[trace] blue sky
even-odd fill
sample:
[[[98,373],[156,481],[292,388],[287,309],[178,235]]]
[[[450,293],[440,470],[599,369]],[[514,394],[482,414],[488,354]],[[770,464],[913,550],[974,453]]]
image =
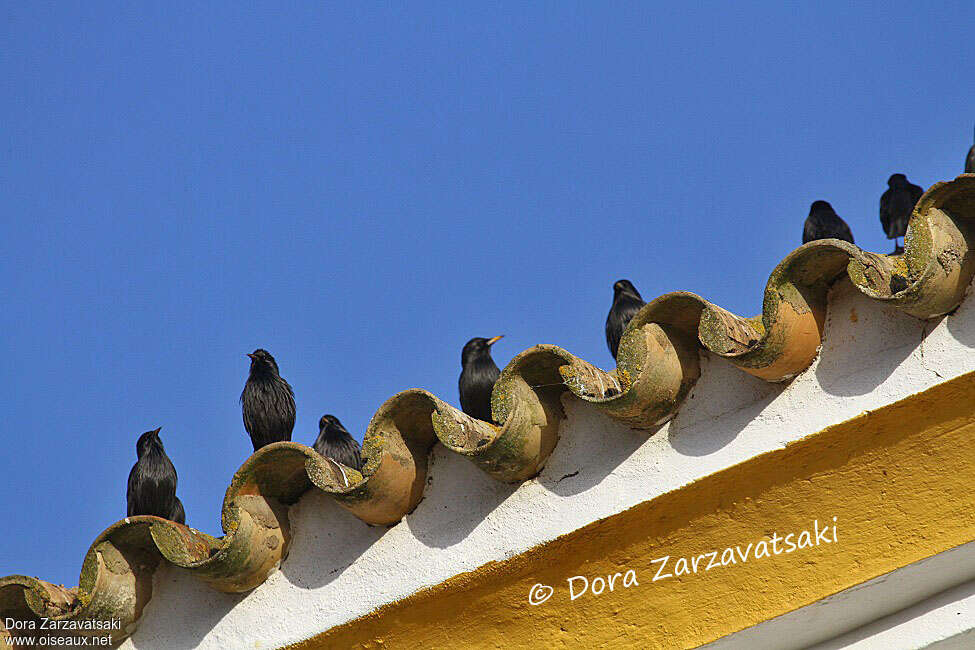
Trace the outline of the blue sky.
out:
[[[269,348],[295,389],[298,414],[293,440],[311,443],[321,414],[334,412],[359,439],[375,408],[400,389],[424,387],[456,404],[461,345],[472,336],[508,335],[494,349],[499,365],[535,343],[555,343],[603,367],[613,367],[602,333],[615,279],[629,277],[648,299],[671,290],[688,289],[746,316],[759,311],[763,284],[777,262],[800,243],[803,220],[813,199],[829,199],[866,249],[888,253],[876,207],[891,172],[903,172],[922,187],[960,174],[975,120],[973,4],[947,2],[934,11],[919,3],[702,4],[598,3],[412,4],[409,8],[352,2],[278,4],[5,3],[0,27],[0,245],[2,441],[0,575],[23,573],[74,586],[86,548],[99,532],[125,514],[125,486],[139,433],[157,427],[176,466],[189,525],[219,535],[219,506],[231,476],[251,450],[237,403],[253,348]]]

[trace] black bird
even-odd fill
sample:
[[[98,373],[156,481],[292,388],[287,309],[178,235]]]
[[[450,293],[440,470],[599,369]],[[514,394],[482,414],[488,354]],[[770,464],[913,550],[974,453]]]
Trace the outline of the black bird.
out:
[[[174,509],[173,510],[173,515],[169,518],[173,521],[181,524],[185,524],[185,511],[182,503],[178,497],[174,497],[175,501]]]
[[[255,451],[268,444],[280,441],[290,441],[295,421],[296,410],[292,387],[280,376],[278,366],[270,353],[262,349],[258,349],[247,355],[251,360],[249,376],[240,397],[244,426],[250,436]]]
[[[165,451],[159,435],[161,428],[141,434],[136,446],[138,459],[130,471],[127,488],[127,516],[152,515],[172,520],[181,524],[185,523],[185,515],[182,504],[176,496],[177,474],[174,466]]]
[[[969,150],[966,158],[965,169],[965,173],[975,173],[975,143]]]
[[[614,360],[617,356],[619,343],[628,324],[633,317],[645,304],[639,292],[629,280],[622,279],[615,282],[613,286],[614,293],[613,302],[606,320],[605,331],[607,344]]]
[[[462,410],[469,415],[483,421],[492,422],[491,405],[491,397],[494,385],[500,375],[500,370],[491,357],[490,347],[504,336],[500,335],[489,339],[477,337],[468,341],[463,348],[461,361],[462,369],[459,379],[459,393]]]
[[[888,188],[880,198],[880,219],[887,238],[895,240],[895,254],[903,252],[903,248],[898,244],[897,239],[905,236],[910,217],[917,202],[923,194],[922,188],[909,182],[904,174],[897,173],[890,176],[888,183]]]
[[[843,240],[853,244],[854,240],[851,230],[844,220],[838,216],[829,203],[820,199],[812,203],[809,215],[805,221],[803,233],[803,244],[814,240],[834,238]]]
[[[335,415],[326,414],[322,416],[319,422],[320,431],[313,445],[314,449],[320,454],[346,466],[361,471],[362,464],[360,446]]]

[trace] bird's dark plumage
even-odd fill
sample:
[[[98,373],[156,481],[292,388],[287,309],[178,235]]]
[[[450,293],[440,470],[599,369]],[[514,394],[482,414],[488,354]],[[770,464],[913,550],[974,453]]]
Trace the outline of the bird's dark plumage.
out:
[[[900,247],[896,245],[896,239],[905,236],[910,217],[917,202],[923,193],[922,188],[909,182],[904,174],[893,174],[888,181],[888,188],[883,194],[880,200],[880,219],[885,233],[888,239],[895,239],[895,252],[900,252]]]
[[[965,168],[965,173],[975,173],[975,143],[970,148],[967,155],[966,159]]]
[[[168,518],[176,523],[185,524],[185,511],[182,503],[178,497],[175,497],[175,501],[172,515]]]
[[[129,473],[127,489],[127,516],[152,515],[184,523],[186,518],[181,503],[175,494],[177,485],[177,473],[174,466],[165,451],[159,435],[159,429],[142,433],[137,443],[137,460]]]
[[[503,336],[497,336],[489,339],[477,337],[468,341],[463,348],[461,361],[462,367],[458,385],[461,406],[463,411],[474,418],[493,423],[491,408],[491,397],[494,385],[500,375],[500,370],[491,357],[490,347]]]
[[[362,465],[360,445],[345,428],[336,416],[327,414],[322,416],[319,423],[320,431],[313,445],[314,449],[322,455],[353,469],[361,470]]]
[[[639,292],[629,280],[621,279],[613,284],[614,295],[612,305],[606,320],[605,330],[607,345],[615,360],[617,356],[619,344],[627,325],[633,317],[645,304]]]
[[[291,386],[280,376],[278,366],[270,353],[261,348],[248,355],[251,359],[249,376],[240,398],[245,429],[249,433],[255,451],[268,444],[280,441],[290,441],[295,421],[295,402]]]
[[[818,199],[811,206],[809,215],[805,221],[803,233],[803,244],[815,240],[832,238],[844,240],[852,244],[855,243],[851,230],[844,220],[838,216],[829,203]]]

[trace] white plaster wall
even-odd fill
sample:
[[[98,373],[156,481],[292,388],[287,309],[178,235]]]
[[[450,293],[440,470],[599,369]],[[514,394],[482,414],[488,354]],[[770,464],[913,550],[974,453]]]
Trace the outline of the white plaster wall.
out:
[[[267,648],[296,642],[493,560],[503,559],[734,464],[929,387],[975,368],[975,308],[968,300],[953,316],[924,323],[862,296],[846,280],[833,287],[823,352],[810,368],[787,385],[765,383],[703,352],[701,377],[676,419],[652,437],[622,426],[568,397],[560,441],[540,477],[517,486],[498,484],[462,458],[435,446],[425,497],[414,512],[393,528],[369,528],[320,492],[308,493],[291,511],[295,539],[289,557],[267,582],[249,594],[232,596],[215,592],[186,573],[168,567],[157,572],[155,591],[136,633],[122,646],[126,648]]]
[[[975,647],[975,579],[943,592],[826,643],[817,646],[812,650],[837,650],[841,649],[860,650],[880,649],[891,650],[912,650],[916,648],[928,648],[970,650]]]
[[[851,588],[807,606],[722,638],[705,646],[709,650],[785,650],[807,648],[814,650],[866,649],[891,650],[928,647],[935,644],[969,643],[958,647],[975,648],[975,541],[917,562]]]

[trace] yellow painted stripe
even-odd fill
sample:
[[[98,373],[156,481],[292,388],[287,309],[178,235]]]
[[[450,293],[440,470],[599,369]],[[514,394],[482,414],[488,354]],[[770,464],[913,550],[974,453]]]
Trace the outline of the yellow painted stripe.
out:
[[[488,564],[293,646],[297,648],[410,648],[693,647],[796,609],[903,566],[975,539],[975,373],[971,373],[722,471],[539,546],[508,561]],[[625,587],[620,576],[597,597],[588,592],[571,601],[567,578],[580,575],[592,580],[632,570],[639,584]],[[706,569],[710,556],[698,560],[698,572],[653,581],[665,556],[670,556],[663,573],[673,573],[679,558],[693,559],[715,550],[718,564],[727,547],[736,555],[736,563]],[[815,524],[835,525],[836,539],[787,553],[783,536],[813,530]],[[536,582],[555,587],[551,598],[539,606],[528,605],[528,593]],[[780,537],[768,557],[754,557],[757,542],[771,546],[773,533]],[[749,543],[754,544],[745,563],[739,556]]]

